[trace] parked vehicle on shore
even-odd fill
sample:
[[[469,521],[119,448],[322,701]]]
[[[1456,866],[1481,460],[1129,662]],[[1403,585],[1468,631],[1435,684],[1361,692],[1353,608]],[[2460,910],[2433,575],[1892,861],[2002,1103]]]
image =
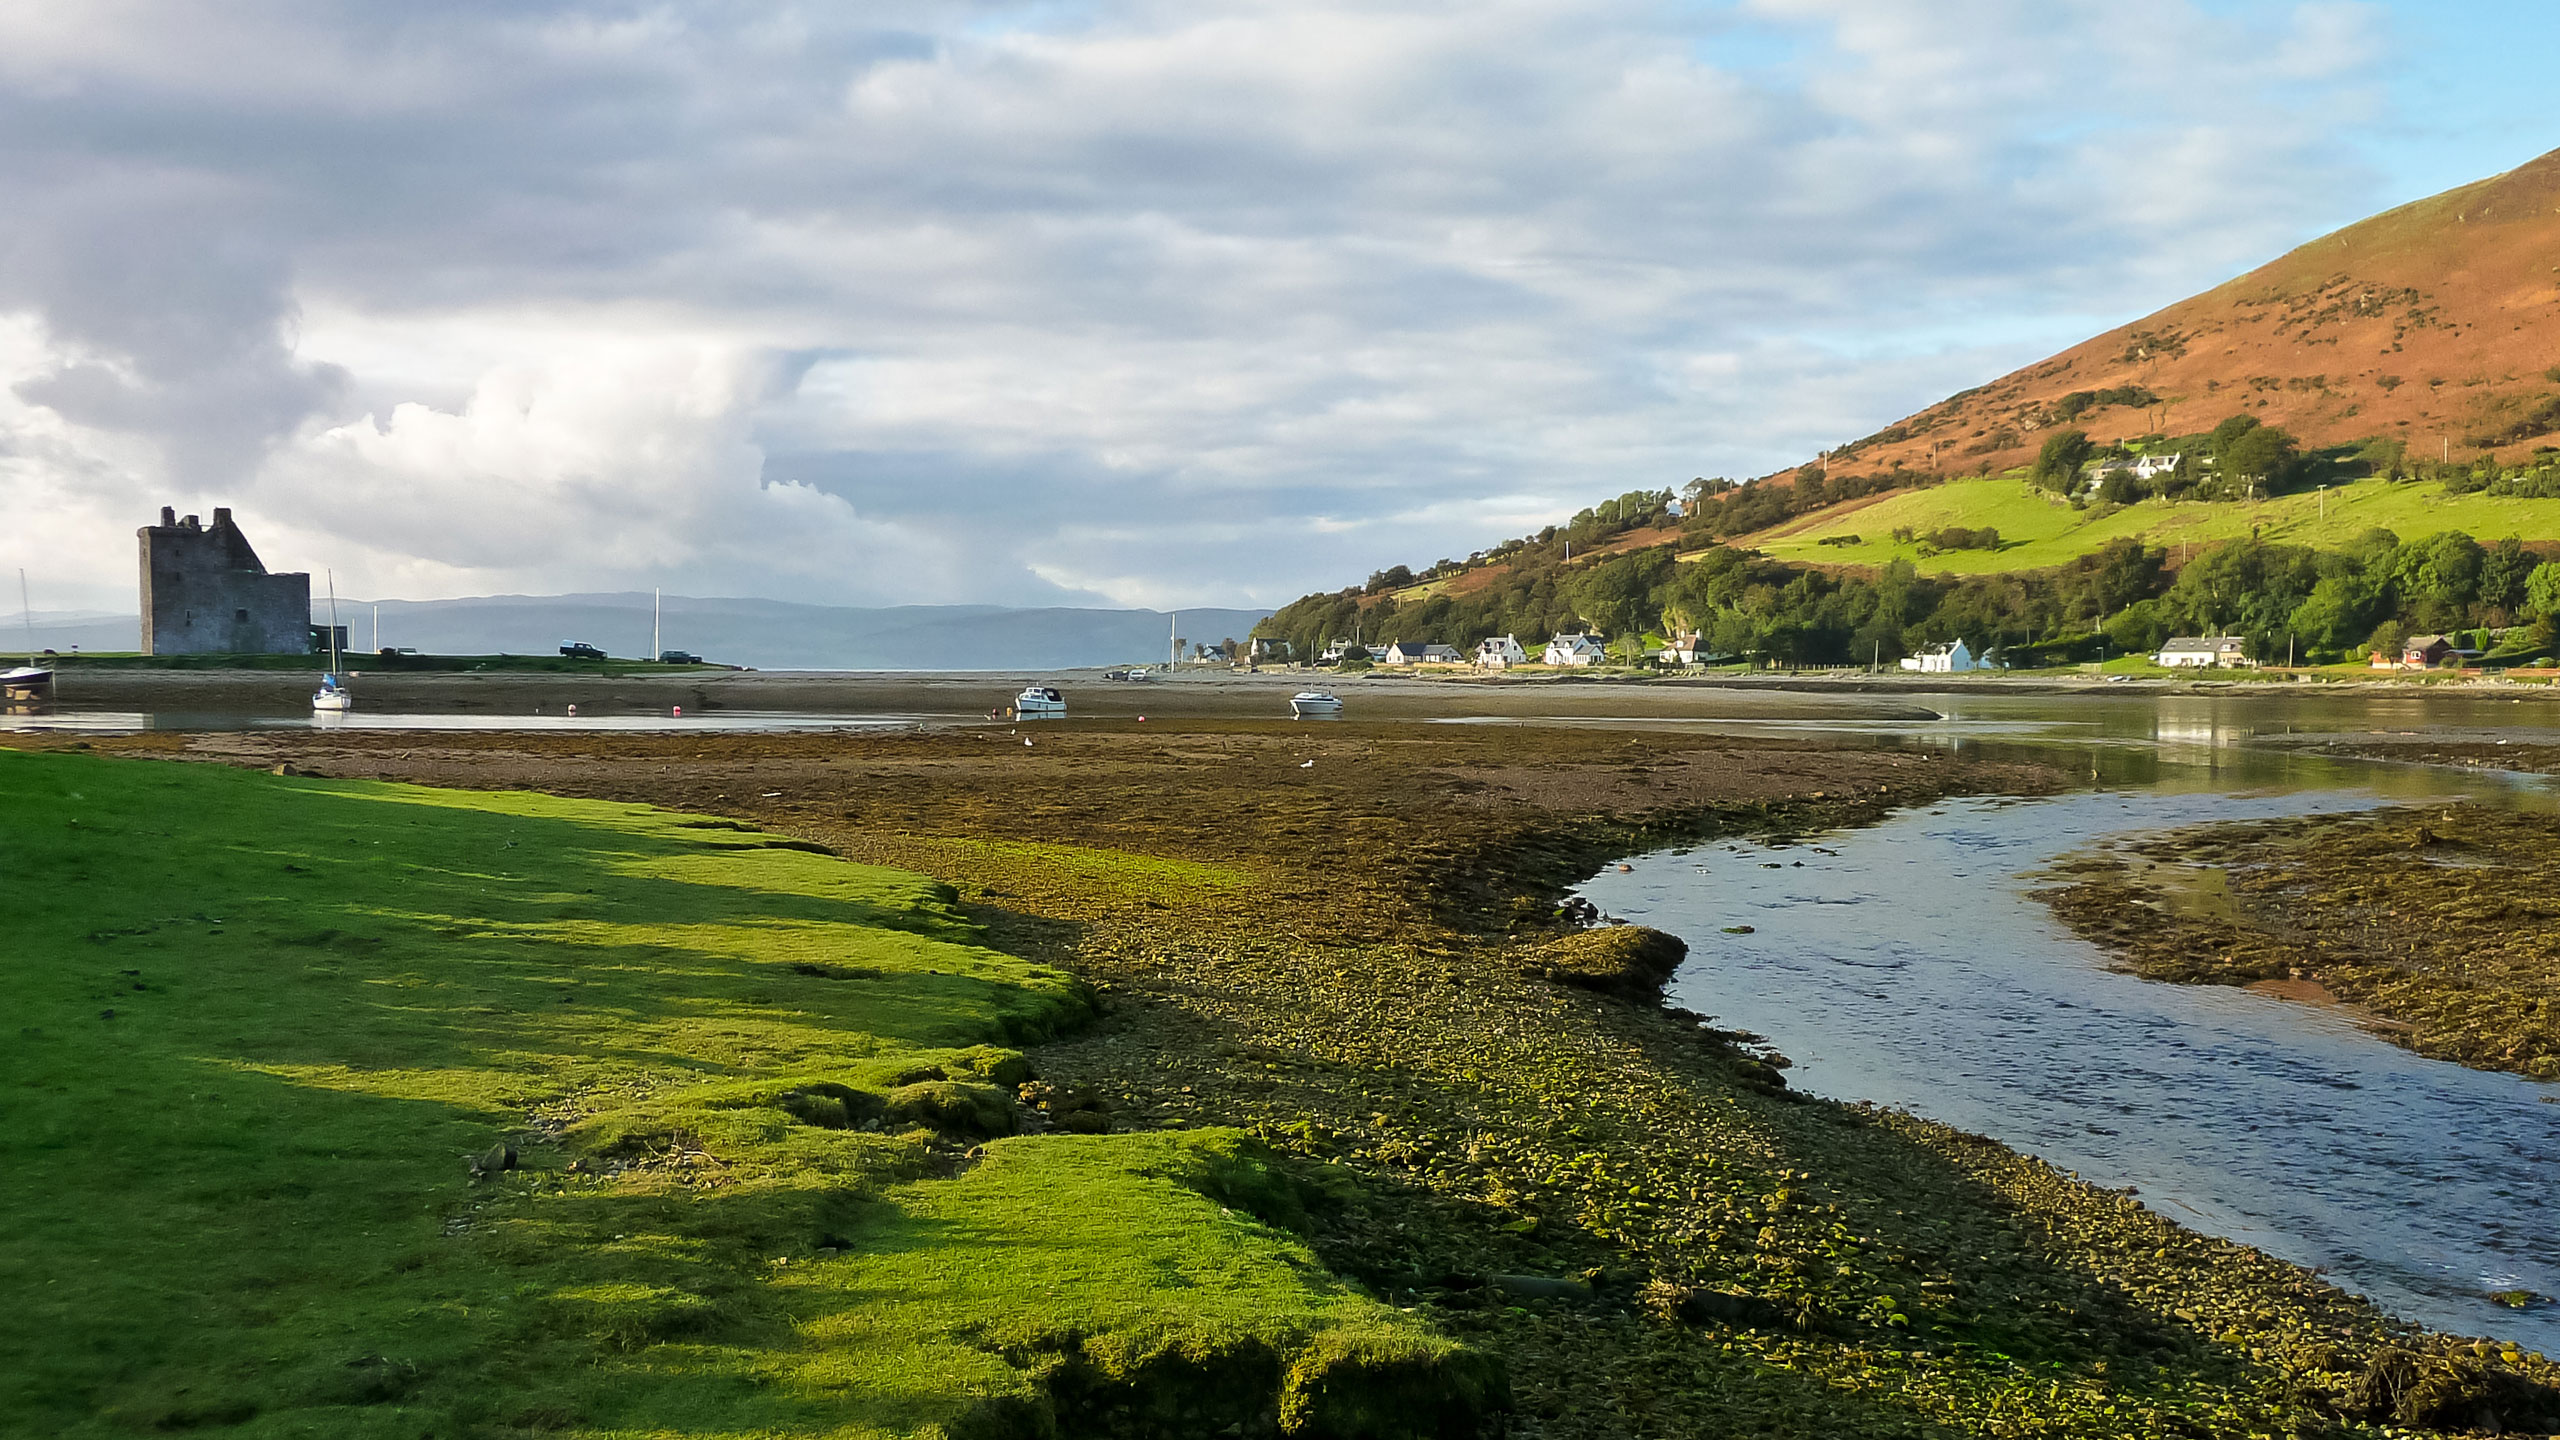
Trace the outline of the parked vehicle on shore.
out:
[[[609,658],[602,649],[586,642],[568,641],[559,646],[559,653],[565,657],[582,659],[603,660]]]

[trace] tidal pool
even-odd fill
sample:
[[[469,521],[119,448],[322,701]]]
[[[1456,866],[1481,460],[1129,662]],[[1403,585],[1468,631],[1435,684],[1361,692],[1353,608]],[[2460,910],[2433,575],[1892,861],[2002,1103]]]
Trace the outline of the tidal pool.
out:
[[[2136,1188],[2148,1204],[2181,1222],[2313,1268],[2407,1320],[2560,1352],[2560,1310],[2511,1311],[2486,1297],[2505,1288],[2560,1291],[2560,1087],[2422,1058],[2358,1028],[2351,1014],[2228,988],[2152,983],[2109,969],[2106,954],[2067,931],[2033,895],[2042,866],[2104,837],[2189,823],[2364,808],[2378,803],[2468,795],[2500,803],[2548,804],[2536,782],[2261,755],[2238,767],[2278,783],[2235,792],[2224,775],[2167,765],[2163,783],[2031,799],[1952,799],[1875,825],[1776,844],[1718,842],[1640,856],[1589,881],[1580,892],[1606,914],[1682,935],[1692,953],[1666,992],[1669,1001],[1764,1036],[1795,1063],[1789,1083],[1824,1097],[1878,1102],[1994,1137],[2103,1186]]]

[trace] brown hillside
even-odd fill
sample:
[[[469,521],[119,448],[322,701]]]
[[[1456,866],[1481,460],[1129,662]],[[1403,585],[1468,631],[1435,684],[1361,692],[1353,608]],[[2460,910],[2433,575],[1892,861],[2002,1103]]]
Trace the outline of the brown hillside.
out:
[[[2407,440],[2412,458],[2467,458],[2491,450],[2508,459],[2560,439],[2560,237],[2560,150],[2512,171],[2395,209],[2314,241],[2238,279],[1949,400],[1832,455],[1833,468],[1854,474],[1902,468],[1953,474],[1994,472],[2032,460],[2045,435],[2065,423],[2100,441],[2203,430],[2244,409],[2316,446],[2383,436]],[[2144,386],[2163,402],[2149,407],[2108,406],[2061,422],[2051,407],[2067,393]]]

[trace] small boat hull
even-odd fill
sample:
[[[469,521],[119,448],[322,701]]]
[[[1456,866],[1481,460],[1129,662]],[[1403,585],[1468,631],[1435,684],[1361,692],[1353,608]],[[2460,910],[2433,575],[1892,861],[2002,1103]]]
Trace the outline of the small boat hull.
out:
[[[1343,702],[1337,697],[1327,692],[1302,692],[1291,699],[1293,718],[1338,718],[1344,709]]]
[[[1015,718],[1022,719],[1064,718],[1067,710],[1065,697],[1053,687],[1028,687],[1017,697],[1013,707]]]
[[[0,673],[0,697],[32,699],[50,697],[54,684],[54,672],[46,668],[23,666]]]

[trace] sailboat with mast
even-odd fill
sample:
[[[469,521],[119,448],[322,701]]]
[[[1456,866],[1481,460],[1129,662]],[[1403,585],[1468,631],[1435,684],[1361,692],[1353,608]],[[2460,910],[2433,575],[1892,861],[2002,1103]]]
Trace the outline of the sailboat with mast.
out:
[[[0,698],[31,699],[49,697],[54,683],[54,670],[39,663],[25,572],[20,570],[22,602],[22,618],[28,638],[28,659],[26,664],[0,672]]]
[[[330,664],[312,698],[312,708],[316,714],[344,713],[352,709],[352,695],[337,677],[340,661],[338,641],[339,630],[337,605],[334,590],[334,570],[328,572],[330,619],[328,630]]]

